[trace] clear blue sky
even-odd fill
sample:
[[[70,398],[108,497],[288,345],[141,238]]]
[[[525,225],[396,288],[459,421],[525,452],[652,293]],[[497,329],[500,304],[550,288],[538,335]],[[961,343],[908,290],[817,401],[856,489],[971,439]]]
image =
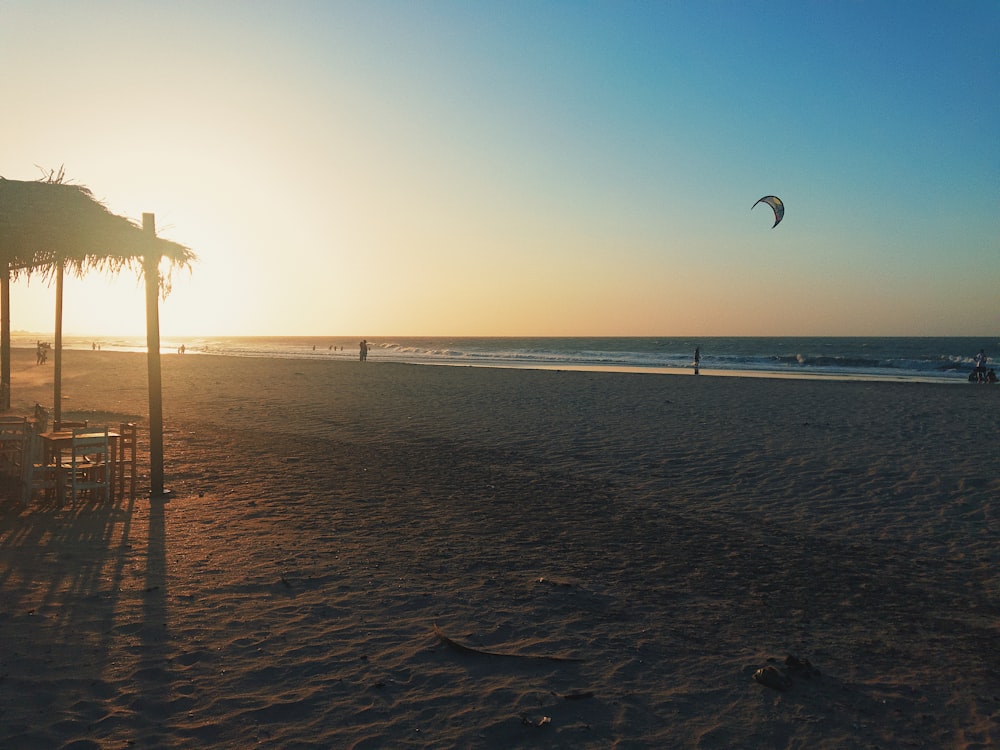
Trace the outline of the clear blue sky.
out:
[[[170,334],[568,335],[998,335],[1000,328],[1000,7],[998,2],[481,2],[65,2],[0,0],[0,95],[5,107],[0,176],[25,180],[64,164],[68,177],[91,188],[111,210],[135,219],[154,211],[162,235],[190,246],[200,257],[191,275],[181,274],[161,309],[162,329]],[[66,329],[84,334],[142,332],[141,288],[132,277],[67,284]],[[52,290],[37,282],[15,284],[11,316],[14,329],[52,330]],[[769,208],[751,204],[770,193],[786,202],[786,220],[772,231]],[[121,322],[120,306],[133,304],[136,321]]]

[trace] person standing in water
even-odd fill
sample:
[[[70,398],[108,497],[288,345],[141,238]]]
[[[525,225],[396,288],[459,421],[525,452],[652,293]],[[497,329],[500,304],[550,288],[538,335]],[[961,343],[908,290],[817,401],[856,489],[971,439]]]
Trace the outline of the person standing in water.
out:
[[[700,362],[700,347],[696,347],[694,355],[694,374],[697,375],[699,374]]]
[[[983,348],[974,358],[974,373],[977,382],[986,382],[986,375],[988,358]]]

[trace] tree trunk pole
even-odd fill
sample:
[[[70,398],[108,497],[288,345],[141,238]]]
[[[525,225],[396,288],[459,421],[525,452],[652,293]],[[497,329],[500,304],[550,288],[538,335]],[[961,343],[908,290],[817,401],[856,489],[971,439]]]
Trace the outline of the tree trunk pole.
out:
[[[11,396],[10,392],[11,378],[11,345],[10,306],[10,270],[9,263],[4,263],[0,280],[0,410],[5,411],[10,410]]]
[[[147,349],[150,437],[150,499],[161,499],[165,497],[163,482],[163,424],[158,303],[160,287],[159,265],[161,256],[155,251],[155,215],[151,213],[143,213],[143,229],[148,235],[149,248],[144,257],[144,272],[146,293]]]
[[[63,296],[64,261],[60,259],[57,263],[56,272],[56,304],[55,327],[54,356],[54,389],[53,422],[54,428],[61,420],[61,406],[62,344]]]

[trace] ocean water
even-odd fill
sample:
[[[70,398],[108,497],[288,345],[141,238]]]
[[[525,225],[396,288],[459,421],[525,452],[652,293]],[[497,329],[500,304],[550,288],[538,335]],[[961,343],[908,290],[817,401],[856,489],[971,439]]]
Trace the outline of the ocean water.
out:
[[[489,337],[386,337],[369,338],[369,363],[394,362],[428,365],[446,365],[692,374],[695,347],[701,348],[701,375],[747,375],[849,379],[886,379],[964,382],[973,368],[973,360],[979,349],[985,349],[992,367],[1000,353],[1000,339],[959,337],[717,337],[695,338],[654,337],[538,338]],[[165,354],[175,353],[182,344],[187,354],[337,360],[358,360],[359,338],[305,336],[301,337],[162,337],[161,346]],[[64,348],[128,351],[146,351],[144,338],[110,338],[64,337]],[[23,334],[12,337],[13,346],[34,346],[39,336]]]

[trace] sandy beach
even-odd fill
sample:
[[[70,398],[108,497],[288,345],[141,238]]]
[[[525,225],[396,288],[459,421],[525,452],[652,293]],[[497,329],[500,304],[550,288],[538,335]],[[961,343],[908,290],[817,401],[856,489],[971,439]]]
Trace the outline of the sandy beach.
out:
[[[1000,739],[1000,388],[962,384],[841,382],[544,371],[163,355],[166,503],[141,497],[107,504],[2,501],[0,520],[0,748],[26,748],[992,748]],[[149,441],[145,356],[69,350],[64,359],[63,414],[97,423],[140,422],[140,449]],[[36,367],[32,350],[14,350],[13,411],[27,414],[36,402],[52,407],[52,364]],[[785,690],[757,682],[754,673],[770,665]],[[148,491],[148,464],[143,454],[140,487]]]

